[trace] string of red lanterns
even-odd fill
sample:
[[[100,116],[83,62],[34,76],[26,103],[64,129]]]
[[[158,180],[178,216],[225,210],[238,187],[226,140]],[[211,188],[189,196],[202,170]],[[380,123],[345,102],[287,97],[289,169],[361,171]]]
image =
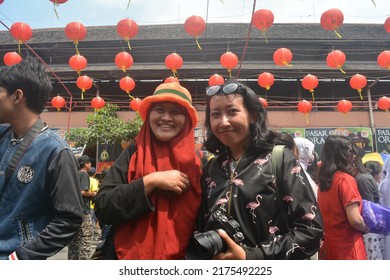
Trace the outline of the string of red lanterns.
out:
[[[32,30],[30,26],[27,23],[23,22],[16,22],[11,26],[10,31],[12,37],[17,40],[19,54],[21,54],[21,47],[20,47],[23,42],[25,42],[29,41],[32,37]]]
[[[85,69],[85,68],[87,65],[87,59],[83,56],[79,54],[76,54],[71,57],[70,56],[69,63],[70,67],[77,72],[80,77],[81,70]]]
[[[94,97],[91,101],[91,107],[95,109],[95,111],[102,109],[105,105],[105,103],[104,99],[98,96]]]
[[[336,8],[334,8],[326,11],[322,13],[320,21],[322,28],[327,31],[332,30],[333,30],[337,36],[341,39],[342,38],[340,34],[337,31],[343,23],[344,17],[342,11]]]
[[[9,66],[20,63],[22,61],[22,57],[16,52],[8,52],[3,56],[3,60],[6,66]]]
[[[350,82],[350,86],[354,89],[358,91],[360,96],[361,100],[363,100],[362,92],[362,88],[364,88],[367,84],[367,78],[363,75],[359,74],[355,74],[355,75],[351,77]]]
[[[213,75],[209,77],[208,81],[208,85],[210,86],[217,85],[221,85],[225,83],[224,79],[221,75],[217,74],[213,74]]]
[[[225,68],[226,68],[228,72],[230,77],[232,77],[232,69],[237,66],[238,62],[238,58],[237,55],[232,52],[228,51],[226,52],[220,56],[220,64]]]
[[[352,109],[352,102],[344,99],[341,99],[343,100],[338,101],[337,107],[338,111],[345,114],[351,111]]]
[[[177,70],[181,68],[183,64],[183,60],[181,56],[178,54],[174,52],[166,56],[165,60],[165,64],[167,68],[171,69],[172,72],[174,77],[176,77]]]
[[[312,108],[312,104],[311,102],[306,100],[301,100],[303,101],[299,101],[297,107],[298,111],[304,114],[306,119],[306,124],[308,124],[308,113],[311,112]]]
[[[252,21],[251,23],[252,25],[263,33],[266,43],[268,43],[268,40],[266,36],[266,32],[273,24],[274,20],[274,16],[273,12],[267,9],[261,9],[256,11],[255,11],[252,17]]]
[[[79,76],[76,81],[76,84],[78,88],[82,90],[81,95],[81,99],[84,99],[84,95],[85,91],[90,89],[91,88],[93,84],[93,80],[89,77],[86,75],[82,75],[84,76]]]
[[[279,66],[293,66],[289,63],[291,63],[293,56],[291,51],[287,48],[279,48],[274,52],[273,57],[274,63]]]
[[[117,24],[117,32],[119,35],[121,37],[127,42],[129,50],[131,50],[130,41],[130,39],[134,38],[138,33],[139,28],[136,22],[128,18],[120,20]]]
[[[61,108],[65,107],[66,103],[65,99],[62,97],[58,95],[58,96],[52,98],[51,103],[53,107],[57,109],[58,112],[60,112]]]
[[[258,78],[258,82],[259,86],[265,88],[267,90],[269,90],[272,85],[274,84],[274,78],[273,74],[272,74],[268,72],[264,72],[260,74],[259,74]]]
[[[195,37],[196,43],[199,49],[202,49],[198,41],[199,36],[204,32],[206,28],[206,24],[203,18],[199,16],[194,15],[188,18],[187,18],[184,24],[184,28],[186,33],[194,37]]]
[[[319,83],[318,79],[315,75],[307,74],[302,80],[302,85],[305,89],[310,91],[312,95],[312,99],[314,103],[314,89],[317,88],[317,87]]]
[[[122,51],[124,52],[119,52],[115,57],[115,63],[119,69],[126,73],[126,70],[132,66],[133,64],[133,57],[128,52]]]
[[[326,62],[329,67],[334,68],[338,68],[344,75],[345,73],[345,72],[342,68],[346,60],[346,56],[345,55],[342,51],[338,50],[334,50],[327,55]]]
[[[67,24],[65,28],[65,34],[68,39],[72,41],[73,41],[76,50],[76,54],[80,54],[78,47],[78,43],[86,38],[87,32],[87,31],[84,25],[80,22],[71,22]]]

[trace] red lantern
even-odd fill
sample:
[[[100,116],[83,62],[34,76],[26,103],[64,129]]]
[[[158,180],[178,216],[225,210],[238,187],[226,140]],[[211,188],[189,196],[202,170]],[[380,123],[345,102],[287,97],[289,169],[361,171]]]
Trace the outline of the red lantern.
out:
[[[341,72],[345,74],[345,72],[342,68],[346,60],[346,56],[345,55],[342,51],[338,50],[334,50],[328,54],[326,61],[327,65],[332,68],[336,68],[340,69]]]
[[[229,51],[227,51],[227,52],[221,55],[220,60],[221,65],[228,70],[229,76],[232,77],[232,70],[238,63],[238,59],[237,55]]]
[[[140,104],[141,106],[142,100],[138,98],[136,98],[134,99],[129,103],[131,104],[129,104],[131,109],[138,112],[139,108]]]
[[[386,32],[390,33],[390,17],[388,17],[385,21],[384,26],[384,30],[385,28]]]
[[[84,95],[83,95],[85,91],[90,89],[92,87],[93,81],[91,78],[86,75],[85,75],[78,77],[76,81],[76,85],[82,90],[81,95],[81,99],[84,99]]]
[[[352,102],[344,99],[338,102],[337,108],[339,112],[347,114],[345,113],[347,113],[352,110]]]
[[[19,54],[21,53],[20,46],[22,43],[27,41],[31,39],[32,37],[32,30],[30,26],[26,23],[22,22],[17,22],[11,25],[10,32],[13,38],[14,37],[18,42],[18,46]]]
[[[291,66],[290,62],[292,61],[292,55],[291,51],[287,48],[279,48],[274,52],[273,59],[276,65],[283,66]]]
[[[383,110],[387,112],[390,108],[390,98],[385,96],[384,96],[380,98],[377,103],[379,109]]]
[[[270,73],[266,72],[262,72],[258,77],[258,83],[259,85],[267,90],[271,89],[270,88],[274,83],[274,76]]]
[[[70,67],[74,70],[80,75],[80,71],[84,69],[87,65],[87,59],[83,56],[79,54],[77,54],[70,57],[69,62]]]
[[[4,1],[5,0],[0,0],[0,4],[2,4]]]
[[[14,52],[8,52],[4,55],[3,60],[6,66],[9,66],[20,63],[22,60],[22,58],[18,53]]]
[[[54,11],[56,15],[57,19],[59,19],[58,13],[56,9],[56,7],[68,1],[69,0],[50,0],[48,1],[53,2],[54,7]]]
[[[378,65],[381,67],[389,70],[390,68],[390,51],[384,51],[380,53],[377,58]]]
[[[115,63],[119,69],[120,69],[124,72],[126,72],[126,69],[130,68],[133,64],[133,57],[128,53],[123,51],[123,52],[118,53],[115,58]]]
[[[267,43],[268,43],[267,37],[265,32],[273,25],[274,19],[274,17],[273,12],[267,9],[261,9],[256,11],[255,11],[252,17],[252,26],[256,27],[258,29],[263,32],[264,37]]]
[[[297,108],[298,106],[298,111],[305,114],[306,120],[307,125],[308,123],[308,114],[312,109],[312,103],[308,101],[304,100],[303,100],[299,102]]]
[[[356,74],[350,79],[350,86],[354,89],[358,91],[360,96],[361,100],[363,100],[362,93],[361,95],[362,90],[367,84],[367,80],[365,76],[364,75]]]
[[[170,83],[175,82],[179,83],[179,81],[177,77],[169,76],[171,77],[167,77],[164,81],[164,83]]]
[[[209,86],[216,85],[220,85],[224,84],[224,78],[218,74],[213,74],[213,75],[209,77],[208,84]]]
[[[127,76],[122,78],[121,79],[119,83],[120,88],[124,91],[129,95],[130,95],[130,93],[135,87],[135,81],[130,77]]]
[[[58,95],[58,96],[52,98],[51,103],[53,107],[57,109],[58,113],[61,109],[61,108],[65,107],[66,102],[64,98]]]
[[[179,54],[175,53],[172,53],[168,55],[167,56],[165,59],[165,64],[167,67],[167,68],[171,69],[174,77],[176,77],[177,70],[181,68],[183,64],[183,60],[181,56]]]
[[[315,75],[307,74],[302,80],[302,85],[305,89],[310,91],[312,94],[312,98],[314,102],[314,90],[318,85],[318,79]]]
[[[320,22],[324,30],[328,31],[331,30],[335,31],[336,35],[340,38],[342,38],[340,34],[336,30],[343,24],[344,16],[340,9],[334,8],[324,12],[321,16]]]
[[[80,22],[71,22],[67,24],[65,28],[65,34],[68,39],[72,40],[75,46],[76,50],[76,54],[79,54],[78,46],[78,42],[84,40],[87,32],[85,26]]]
[[[91,104],[92,108],[95,108],[93,109],[98,110],[104,107],[105,106],[105,102],[104,99],[98,96],[96,97],[95,97],[91,100]]]
[[[187,34],[188,34],[195,37],[198,48],[201,49],[201,45],[200,47],[198,40],[199,36],[200,35],[204,32],[206,28],[206,24],[203,18],[202,17],[193,15],[186,20],[184,24],[184,28]]]
[[[117,32],[128,44],[129,49],[131,50],[130,41],[130,39],[134,38],[137,35],[138,31],[138,26],[136,22],[128,18],[120,20],[117,24]]]
[[[264,108],[267,108],[268,104],[267,100],[261,97],[259,97],[259,100],[262,104]]]

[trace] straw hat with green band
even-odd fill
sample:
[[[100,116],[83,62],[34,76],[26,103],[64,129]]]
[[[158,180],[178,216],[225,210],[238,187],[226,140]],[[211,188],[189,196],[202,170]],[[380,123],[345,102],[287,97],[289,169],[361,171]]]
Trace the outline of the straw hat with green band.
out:
[[[152,103],[161,102],[174,102],[182,106],[187,110],[192,122],[192,127],[195,128],[198,122],[198,116],[196,110],[192,105],[192,100],[191,95],[187,89],[181,86],[176,81],[172,83],[164,83],[158,86],[152,96],[149,96],[144,99],[139,107],[139,113],[142,119],[145,120],[149,112]]]

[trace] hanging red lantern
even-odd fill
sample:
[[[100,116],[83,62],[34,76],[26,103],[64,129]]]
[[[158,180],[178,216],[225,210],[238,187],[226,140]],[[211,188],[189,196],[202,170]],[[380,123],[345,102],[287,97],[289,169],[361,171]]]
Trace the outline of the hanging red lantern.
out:
[[[183,64],[183,60],[181,56],[179,54],[175,53],[170,53],[172,54],[167,55],[165,59],[165,64],[167,68],[171,69],[174,77],[176,77],[177,70],[181,68]]]
[[[139,108],[140,104],[141,106],[142,100],[138,98],[133,98],[135,99],[131,100],[129,106],[130,104],[130,108],[134,111],[138,112]]]
[[[323,28],[325,31],[333,30],[338,37],[342,38],[340,34],[336,30],[343,24],[344,16],[341,10],[337,9],[338,8],[334,8],[326,11],[321,15],[321,17],[320,21]]]
[[[85,26],[80,22],[71,22],[67,24],[65,28],[65,34],[68,39],[73,41],[74,44],[76,49],[76,54],[79,54],[78,45],[79,41],[81,41],[85,39],[87,32]]]
[[[58,13],[56,9],[56,7],[60,6],[59,5],[64,3],[68,1],[69,0],[50,0],[48,1],[53,2],[54,10],[55,14],[58,20],[59,18]]]
[[[121,79],[119,83],[120,88],[124,91],[131,97],[130,93],[135,87],[135,81],[130,77],[127,76],[122,78]]]
[[[266,35],[266,31],[273,25],[274,19],[274,17],[273,12],[267,9],[261,9],[256,11],[255,11],[252,17],[252,26],[256,27],[258,30],[262,31],[266,42],[267,44],[268,42]]]
[[[164,81],[164,83],[170,83],[175,82],[179,83],[179,81],[177,77],[169,76],[171,77],[167,77]]]
[[[259,97],[260,104],[261,102],[264,108],[267,108],[268,104],[267,100],[265,98]]]
[[[52,98],[51,103],[53,107],[57,109],[58,113],[61,109],[61,108],[65,107],[66,102],[64,98],[58,95],[58,96]]]
[[[342,113],[346,113],[345,114],[351,111],[352,109],[352,102],[344,99],[338,102],[337,107],[338,111]]]
[[[86,75],[84,75],[79,77],[78,77],[76,81],[76,85],[82,90],[81,95],[81,99],[84,99],[84,92],[92,87],[93,81],[91,78]]]
[[[273,59],[276,65],[283,66],[291,66],[290,62],[292,61],[292,52],[287,48],[279,48],[274,52]]]
[[[133,64],[133,57],[128,53],[124,51],[119,53],[118,53],[115,58],[115,63],[119,69],[120,69],[124,72],[126,72],[126,69],[130,68]]]
[[[6,66],[9,66],[20,63],[22,61],[22,57],[16,52],[8,52],[4,55],[3,60]]]
[[[390,51],[386,51],[388,50],[384,51],[383,51],[378,55],[377,60],[379,66],[381,67],[389,70],[390,68]]]
[[[2,4],[4,1],[5,0],[0,0],[0,4]]]
[[[224,79],[221,75],[217,74],[213,74],[213,75],[209,77],[208,81],[208,85],[210,86],[217,85],[221,85],[225,83]]]
[[[129,50],[130,49],[131,51],[130,40],[130,39],[134,38],[138,33],[139,28],[136,22],[128,18],[120,20],[117,24],[117,33],[127,42]]]
[[[363,100],[362,93],[362,88],[364,88],[367,84],[367,78],[363,75],[359,74],[355,74],[350,80],[350,86],[354,89],[358,91],[360,96],[361,100]]]
[[[26,42],[32,38],[32,30],[30,26],[26,23],[22,22],[17,22],[11,25],[10,32],[13,38],[15,38],[18,42],[18,48],[19,54],[21,53],[20,46],[23,42]]]
[[[87,65],[87,59],[83,56],[79,54],[77,54],[70,57],[69,62],[70,67],[74,70],[80,75],[80,71],[84,69]]]
[[[312,98],[314,102],[314,89],[318,86],[319,82],[317,77],[315,75],[307,74],[302,80],[302,85],[305,89],[310,91],[312,94]]]
[[[94,97],[91,101],[91,107],[95,109],[96,110],[102,109],[105,105],[105,103],[104,99],[98,96],[96,97]]]
[[[388,112],[390,108],[390,98],[385,96],[384,96],[380,98],[377,103],[379,109],[386,111],[388,114]]]
[[[385,21],[384,26],[384,30],[385,28],[386,32],[390,33],[390,17],[388,17]]]
[[[258,77],[258,83],[259,85],[267,90],[271,89],[270,88],[274,83],[274,78],[273,74],[266,72],[262,72]]]
[[[306,100],[303,100],[299,102],[297,107],[299,112],[304,113],[306,118],[306,122],[308,125],[308,114],[312,109],[312,103]]]
[[[228,70],[229,76],[232,77],[232,69],[237,66],[238,62],[238,58],[237,55],[229,51],[227,51],[227,52],[221,55],[220,60],[221,65]]]
[[[338,68],[344,75],[345,73],[345,72],[342,68],[346,60],[346,56],[345,55],[342,51],[338,50],[333,50],[335,51],[330,52],[327,56],[326,62],[329,67],[334,68]]]
[[[188,18],[187,18],[184,24],[184,28],[187,34],[191,35],[191,36],[195,37],[198,48],[201,49],[201,47],[198,41],[199,36],[204,32],[206,28],[206,24],[203,18],[202,17],[194,15]]]

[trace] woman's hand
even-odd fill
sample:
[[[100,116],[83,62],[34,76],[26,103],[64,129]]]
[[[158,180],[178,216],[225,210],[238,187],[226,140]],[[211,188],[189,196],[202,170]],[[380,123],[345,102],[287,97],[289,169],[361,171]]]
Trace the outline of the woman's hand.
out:
[[[212,259],[217,260],[245,260],[246,258],[246,254],[243,248],[241,247],[232,240],[224,230],[220,229],[219,228],[218,233],[226,244],[228,248],[226,252],[218,254]]]
[[[179,195],[185,192],[189,186],[189,181],[187,175],[177,170],[171,170],[167,171],[162,171],[151,173],[143,177],[145,189],[146,194],[150,194],[156,188],[167,191],[171,191]]]

